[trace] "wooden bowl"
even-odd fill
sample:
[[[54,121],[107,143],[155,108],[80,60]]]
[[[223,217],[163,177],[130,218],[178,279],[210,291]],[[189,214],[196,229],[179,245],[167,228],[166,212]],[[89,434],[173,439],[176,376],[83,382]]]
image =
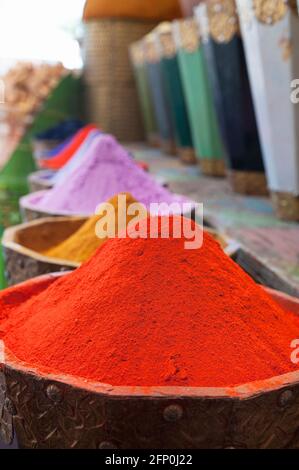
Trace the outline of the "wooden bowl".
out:
[[[76,269],[81,264],[74,262],[48,257],[41,254],[41,252],[45,251],[55,245],[64,241],[83,225],[87,218],[47,218],[34,221],[6,229],[4,233],[2,242],[5,261],[5,265],[6,277],[9,285],[14,285],[20,283],[37,276],[54,272],[65,271]]]
[[[11,443],[15,432],[21,448],[41,448],[62,449],[66,448],[121,449],[168,449],[277,448],[299,448],[298,423],[299,371],[264,380],[235,387],[219,388],[175,387],[116,387],[67,375],[54,375],[22,363],[2,344],[2,359],[0,358],[0,382],[2,386],[0,397],[0,414],[4,417],[0,422],[0,434],[7,444]],[[268,292],[284,308],[299,314],[299,300],[273,291]],[[40,284],[41,291],[55,281],[56,276],[52,275],[35,279],[20,285],[23,302],[30,295],[28,287],[31,283]]]
[[[49,257],[41,254],[41,252],[46,251],[52,247],[64,241],[82,226],[89,219],[85,217],[47,217],[49,218],[40,219],[5,229],[2,242],[5,261],[5,267],[7,280],[9,285],[14,285],[44,274],[75,269],[80,266],[80,263]],[[223,235],[212,229],[208,228],[207,230],[221,245],[224,251],[232,258],[237,258],[239,247],[237,243]]]
[[[28,180],[29,186],[31,193],[37,192],[39,191],[51,189],[53,187],[53,183],[52,183],[50,178],[56,173],[50,170],[42,170],[33,173],[29,175]]]

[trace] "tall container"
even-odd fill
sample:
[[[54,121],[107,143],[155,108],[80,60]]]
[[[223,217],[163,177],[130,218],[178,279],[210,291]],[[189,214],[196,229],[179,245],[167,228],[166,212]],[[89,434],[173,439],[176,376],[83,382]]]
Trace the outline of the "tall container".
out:
[[[200,163],[202,171],[205,175],[220,176],[225,175],[224,151],[211,91],[204,58],[199,28],[194,19],[177,20],[173,24],[173,32],[176,44],[179,64],[186,101],[196,155]]]
[[[268,191],[261,148],[249,80],[242,40],[240,36],[240,29],[235,0],[209,0],[195,9],[197,19],[200,25],[203,35],[203,50],[211,82],[214,102],[223,139],[227,152],[227,165],[229,169],[228,175],[233,189],[239,193],[246,194],[267,195]]]
[[[86,88],[85,98],[86,112],[87,119],[98,124],[103,130],[112,134],[122,141],[138,141],[144,139],[144,132],[136,87],[132,69],[130,65],[129,46],[141,38],[155,27],[156,22],[118,18],[104,18],[100,19],[94,19],[86,22],[84,30],[83,52],[84,60],[84,76]]]
[[[150,87],[150,91],[155,112],[156,119],[159,132],[161,148],[168,154],[175,154],[176,150],[174,130],[174,125],[172,121],[170,107],[166,94],[161,66],[161,60],[154,31],[145,37],[144,41],[146,68]]]
[[[177,152],[183,163],[192,164],[196,163],[196,156],[193,147],[189,119],[186,106],[184,93],[181,80],[180,72],[171,23],[165,23],[156,31],[156,37],[157,45],[161,59],[161,66],[165,90],[169,104],[172,118],[174,125],[177,148]]]
[[[299,78],[299,57],[298,53],[299,35],[299,19],[295,1],[286,2],[282,0],[238,0],[238,7],[247,61],[263,150],[269,186],[271,191],[274,205],[278,216],[283,219],[299,221],[299,105],[292,102],[292,91],[291,84],[294,79]]]
[[[147,140],[149,144],[155,146],[159,145],[159,139],[157,127],[155,114],[150,92],[150,87],[146,69],[144,47],[143,41],[139,41],[132,44],[130,48],[130,54],[136,82],[140,105],[142,113],[144,126]]]

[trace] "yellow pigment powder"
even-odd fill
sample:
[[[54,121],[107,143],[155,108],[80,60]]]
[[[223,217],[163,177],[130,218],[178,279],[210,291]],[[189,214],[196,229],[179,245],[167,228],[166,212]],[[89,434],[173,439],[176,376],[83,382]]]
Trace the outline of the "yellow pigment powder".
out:
[[[91,217],[71,236],[63,242],[55,246],[43,253],[45,256],[66,260],[73,262],[82,263],[88,260],[102,244],[106,242],[108,238],[117,235],[118,232],[126,229],[126,225],[130,223],[137,215],[147,216],[145,207],[140,204],[133,198],[131,194],[123,193],[114,197],[108,201],[111,210],[107,210],[105,203],[101,208],[100,215],[96,215]],[[121,200],[118,196],[126,196],[126,199],[122,198],[122,212],[125,207],[127,213],[129,205],[137,204],[135,209],[138,210],[138,214],[130,215],[126,214],[126,219],[120,216],[120,210],[119,203]],[[105,222],[102,227],[107,233],[108,227],[112,227],[116,230],[112,230],[113,234],[106,236],[101,232],[99,223],[104,221],[105,216]]]

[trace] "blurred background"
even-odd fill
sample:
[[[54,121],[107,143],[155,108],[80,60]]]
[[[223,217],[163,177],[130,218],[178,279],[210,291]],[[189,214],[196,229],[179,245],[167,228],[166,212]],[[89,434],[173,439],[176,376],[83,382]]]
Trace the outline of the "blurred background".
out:
[[[66,68],[78,68],[83,67],[80,50],[77,39],[82,33],[81,19],[85,0],[28,0],[24,1],[16,0],[1,0],[0,5],[0,74],[4,73],[16,60],[30,60],[56,62],[60,60]]]

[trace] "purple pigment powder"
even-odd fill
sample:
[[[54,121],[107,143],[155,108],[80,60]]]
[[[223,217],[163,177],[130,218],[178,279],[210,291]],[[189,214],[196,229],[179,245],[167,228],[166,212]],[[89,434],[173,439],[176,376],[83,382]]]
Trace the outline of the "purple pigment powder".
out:
[[[191,202],[187,198],[173,194],[157,182],[134,162],[127,151],[110,135],[96,137],[86,153],[86,158],[82,160],[82,164],[71,173],[66,181],[58,184],[51,190],[27,196],[22,201],[23,206],[36,210],[55,214],[88,215],[94,214],[97,207],[100,203],[105,202],[115,195],[125,191],[131,193],[135,199],[144,204],[148,209],[151,203]]]

